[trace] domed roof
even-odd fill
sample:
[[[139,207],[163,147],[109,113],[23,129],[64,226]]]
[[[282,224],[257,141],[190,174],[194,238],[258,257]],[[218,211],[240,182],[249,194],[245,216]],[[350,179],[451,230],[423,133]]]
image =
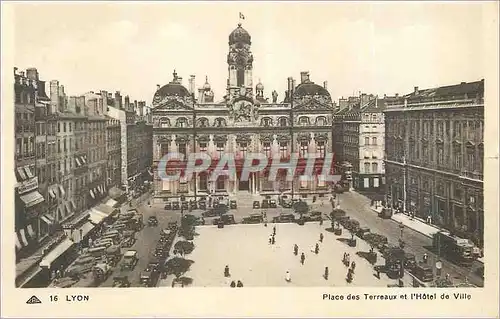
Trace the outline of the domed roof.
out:
[[[206,90],[211,90],[211,86],[208,81],[208,76],[206,76],[206,81],[204,85],[203,84],[203,89]]]
[[[173,80],[169,83],[158,89],[156,93],[155,92],[155,96],[161,97],[168,96],[182,96],[180,97],[188,96],[190,95],[189,91],[181,84],[178,77],[177,78],[177,74],[174,70],[173,76],[174,76]]]
[[[321,95],[330,96],[329,92],[323,87],[312,82],[305,82],[307,83],[303,83],[299,84],[295,90],[294,95],[302,96],[309,95]]]
[[[256,86],[256,90],[264,90],[264,86],[263,85],[260,81],[259,79],[259,82]]]
[[[229,45],[231,45],[240,42],[250,45],[251,43],[251,37],[247,31],[241,27],[241,23],[239,23],[237,28],[230,33],[229,38]]]

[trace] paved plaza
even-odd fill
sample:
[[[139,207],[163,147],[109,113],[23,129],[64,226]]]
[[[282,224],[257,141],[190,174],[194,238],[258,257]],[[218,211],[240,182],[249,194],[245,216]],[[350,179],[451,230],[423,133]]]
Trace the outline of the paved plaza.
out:
[[[308,287],[319,286],[348,286],[385,287],[396,284],[396,280],[391,280],[381,273],[381,280],[374,275],[373,267],[364,259],[356,255],[356,251],[369,251],[369,246],[358,238],[358,246],[353,248],[336,239],[351,237],[345,230],[342,236],[336,236],[325,229],[330,226],[330,222],[326,222],[322,225],[316,222],[301,226],[295,223],[269,224],[266,228],[264,224],[236,225],[226,226],[222,229],[212,226],[197,226],[196,231],[199,235],[194,239],[195,250],[185,258],[195,261],[185,276],[193,279],[192,287],[207,287],[228,286],[232,280],[236,281],[241,280],[245,287],[282,286]],[[353,282],[349,284],[345,281],[347,269],[341,261],[344,252],[350,253],[351,261],[356,261],[356,268]],[[268,241],[274,225],[276,228],[276,243],[272,246]],[[160,286],[171,286],[172,278],[170,277],[160,282]],[[230,269],[231,278],[224,278],[224,268],[227,264]],[[289,269],[292,279],[290,283],[285,282],[285,273]],[[298,256],[293,255],[293,247],[295,243],[300,247]],[[329,267],[329,277],[327,281],[323,277],[325,266]],[[300,255],[303,251],[306,255],[305,264],[301,266]],[[320,251],[317,255],[312,251],[317,242],[320,246]],[[323,242],[319,243],[320,232],[324,234]],[[383,259],[379,257],[377,264],[384,263]]]

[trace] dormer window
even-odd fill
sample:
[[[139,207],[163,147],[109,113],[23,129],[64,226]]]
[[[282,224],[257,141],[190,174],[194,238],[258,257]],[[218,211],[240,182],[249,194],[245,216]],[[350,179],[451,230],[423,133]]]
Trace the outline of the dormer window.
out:
[[[280,118],[279,122],[281,127],[287,126],[288,125],[287,123],[287,119],[285,118]]]
[[[322,116],[320,118],[319,116],[316,120],[316,125],[319,126],[325,126],[326,124],[326,118]]]
[[[170,127],[170,122],[168,118],[161,118],[159,124],[160,124],[160,128],[166,128]]]
[[[185,118],[179,118],[176,123],[176,127],[182,128],[186,128],[188,123],[187,124],[187,119]]]
[[[215,126],[218,127],[222,127],[226,126],[225,120],[222,118],[219,118],[215,119]]]
[[[269,118],[263,118],[262,121],[262,126],[263,126],[267,127],[272,126],[272,120]]]

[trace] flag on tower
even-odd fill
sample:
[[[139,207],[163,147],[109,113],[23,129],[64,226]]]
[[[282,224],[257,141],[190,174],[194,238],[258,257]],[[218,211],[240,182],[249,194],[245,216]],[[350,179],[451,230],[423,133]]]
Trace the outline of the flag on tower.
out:
[[[245,17],[240,11],[239,16],[240,19],[245,19]]]

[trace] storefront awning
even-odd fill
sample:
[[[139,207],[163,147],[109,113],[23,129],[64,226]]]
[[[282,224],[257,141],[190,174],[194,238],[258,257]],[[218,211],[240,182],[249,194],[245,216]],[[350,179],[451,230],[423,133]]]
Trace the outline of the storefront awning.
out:
[[[89,192],[92,198],[95,199],[95,195],[93,190],[90,190]]]
[[[117,201],[113,199],[110,199],[104,204],[111,207],[116,207],[114,206],[118,203]]]
[[[102,213],[108,216],[114,213],[115,210],[116,209],[104,204],[101,204],[97,206],[93,208],[93,209]]]
[[[69,239],[65,239],[51,251],[48,254],[48,255],[44,257],[40,263],[40,266],[50,268],[53,262],[60,256],[75,244],[74,243],[73,241]]]
[[[55,222],[54,221],[53,217],[47,214],[43,215],[40,216],[42,217],[40,217],[42,221],[46,223],[47,225],[51,225]]]
[[[27,179],[26,173],[25,172],[23,168],[24,167],[18,167],[17,170],[19,177],[23,180]]]
[[[31,207],[44,201],[44,197],[37,191],[36,191],[23,195],[20,196],[21,200],[25,203],[26,207]]]
[[[94,210],[93,209],[90,213],[90,215],[89,219],[92,224],[97,225],[101,223],[104,219],[108,217],[109,216],[101,212]]]
[[[114,199],[116,199],[124,195],[124,191],[116,187],[112,187],[109,191],[109,196],[113,198]]]

